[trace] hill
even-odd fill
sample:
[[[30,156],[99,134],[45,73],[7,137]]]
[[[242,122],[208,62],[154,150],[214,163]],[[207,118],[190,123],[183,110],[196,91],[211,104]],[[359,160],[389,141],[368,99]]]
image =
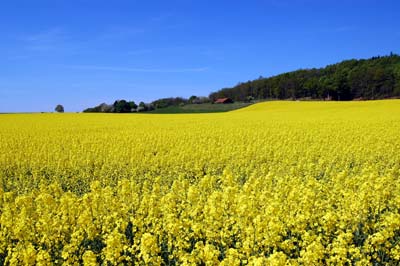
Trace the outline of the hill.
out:
[[[379,99],[400,97],[400,56],[391,53],[389,56],[379,56],[368,59],[355,60],[357,59],[348,60],[322,68],[302,69],[267,78],[261,78],[239,84],[231,88],[225,88],[215,92],[211,93],[209,97],[212,101],[218,98],[229,97],[236,101],[243,101],[249,98],[262,99],[297,99],[301,98],[314,99],[346,100],[363,99]]]
[[[136,112],[163,113],[194,113],[223,112],[238,109],[246,106],[253,102],[268,100],[303,99],[308,100],[334,100],[339,101],[400,98],[400,56],[392,53],[387,56],[378,56],[367,59],[355,59],[347,60],[322,68],[302,69],[266,78],[261,77],[257,79],[239,84],[231,88],[224,88],[211,94],[207,97],[203,97],[194,95],[187,99],[182,97],[172,97],[158,99],[150,103],[141,102],[137,105],[134,101],[117,100],[112,104],[103,103],[97,106],[86,109],[82,112],[129,113]],[[234,100],[235,104],[213,104],[218,98],[230,98]]]

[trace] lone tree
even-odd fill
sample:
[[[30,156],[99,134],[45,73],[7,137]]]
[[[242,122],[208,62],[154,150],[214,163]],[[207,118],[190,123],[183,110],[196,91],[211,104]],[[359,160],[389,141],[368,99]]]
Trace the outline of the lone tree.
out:
[[[55,107],[55,111],[61,113],[65,112],[64,111],[64,107],[61,105],[59,104]]]

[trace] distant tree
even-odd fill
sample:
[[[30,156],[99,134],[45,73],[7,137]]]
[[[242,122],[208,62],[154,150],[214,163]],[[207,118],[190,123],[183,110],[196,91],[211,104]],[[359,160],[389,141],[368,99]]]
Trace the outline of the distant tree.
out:
[[[113,106],[111,105],[105,104],[107,103],[103,103],[98,106],[99,110],[99,112],[110,113],[108,112],[113,112]]]
[[[83,112],[92,112],[90,113],[96,112],[109,113],[114,111],[114,109],[113,105],[109,105],[105,103],[103,103],[95,107],[85,109]]]
[[[188,100],[189,103],[194,104],[198,104],[209,103],[210,101],[211,100],[207,97],[203,96],[191,96]]]
[[[95,112],[94,109],[95,108],[89,108],[91,107],[85,109],[84,108],[83,113],[91,113]]]
[[[147,104],[146,107],[147,107],[147,111],[151,111],[156,109],[155,108],[152,104]]]
[[[125,100],[118,100],[114,102],[113,106],[114,108],[114,112],[119,113],[127,113],[131,112],[131,107],[129,103]]]
[[[137,104],[136,105],[134,101],[129,101],[128,104],[130,108],[130,112],[132,112],[136,111],[137,107],[138,107]]]
[[[187,99],[180,97],[171,97],[169,98],[163,98],[156,100],[151,103],[156,109],[165,108],[169,106],[179,106],[179,105],[188,103],[188,99]]]
[[[190,104],[191,103],[193,103],[191,104],[196,103],[196,100],[199,98],[197,96],[193,95],[191,96],[190,96],[188,100]]]
[[[254,97],[250,95],[245,98],[245,102],[250,102],[254,101]]]
[[[83,110],[83,112],[91,112],[112,113],[125,113],[136,112],[137,106],[134,101],[130,101],[128,102],[125,100],[117,100],[111,105],[104,103],[101,104],[97,106]]]
[[[59,113],[63,113],[64,111],[64,107],[61,105],[59,104],[55,107],[55,111]]]
[[[211,102],[210,101],[210,99],[208,97],[204,96],[199,96],[198,98],[197,96],[196,103],[200,104],[207,103]]]
[[[147,106],[144,102],[140,102],[138,108],[137,106],[137,111],[140,112],[146,111],[148,110]]]

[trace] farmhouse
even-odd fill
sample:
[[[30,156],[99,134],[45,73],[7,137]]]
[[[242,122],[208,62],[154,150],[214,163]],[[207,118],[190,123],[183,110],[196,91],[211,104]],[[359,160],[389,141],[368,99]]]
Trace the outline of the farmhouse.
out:
[[[216,100],[215,103],[220,104],[224,104],[233,103],[233,100],[230,98],[220,98]]]

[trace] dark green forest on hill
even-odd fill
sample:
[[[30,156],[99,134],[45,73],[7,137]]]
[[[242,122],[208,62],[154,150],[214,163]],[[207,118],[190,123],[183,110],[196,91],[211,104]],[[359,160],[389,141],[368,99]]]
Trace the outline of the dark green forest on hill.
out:
[[[355,60],[355,59],[343,61],[339,63],[327,66],[323,68],[303,69],[267,78],[261,78],[251,81],[241,83],[231,88],[225,88],[210,94],[209,99],[214,100],[220,98],[229,97],[236,101],[244,101],[250,97],[256,99],[330,99],[335,100],[374,99],[380,99],[396,97],[400,97],[400,56],[392,53],[389,56],[375,57],[368,59]]]
[[[255,101],[273,99],[280,99],[339,100],[364,100],[394,98],[400,98],[400,56],[392,53],[387,56],[377,56],[369,59],[347,60],[322,68],[302,69],[267,78],[261,77],[255,80],[241,83],[231,88],[225,88],[212,93],[207,97],[192,96],[188,99],[181,97],[160,98],[150,103],[141,102],[137,105],[134,101],[118,100],[111,104],[103,103],[97,106],[85,109],[84,112],[128,113],[135,112],[174,113],[209,112],[218,112],[236,109]],[[214,105],[215,99],[230,98],[239,104],[228,107]]]

